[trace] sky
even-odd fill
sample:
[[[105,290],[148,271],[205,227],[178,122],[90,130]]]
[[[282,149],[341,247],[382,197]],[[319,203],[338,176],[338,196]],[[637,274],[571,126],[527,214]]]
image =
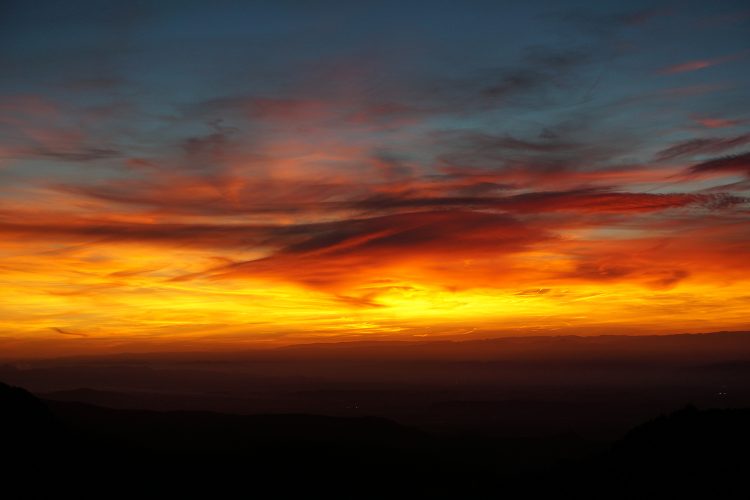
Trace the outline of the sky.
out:
[[[217,348],[350,340],[468,338],[516,335],[647,334],[749,329],[750,301],[750,8],[745,1],[428,1],[5,1],[0,11],[0,351],[29,355]]]

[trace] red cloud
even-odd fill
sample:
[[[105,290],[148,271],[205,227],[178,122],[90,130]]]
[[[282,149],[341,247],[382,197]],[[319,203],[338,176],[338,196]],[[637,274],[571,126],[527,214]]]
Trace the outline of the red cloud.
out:
[[[712,129],[734,127],[745,122],[742,120],[737,120],[717,118],[705,117],[694,118],[694,122],[695,121],[704,127]]]
[[[735,60],[742,58],[749,53],[747,50],[742,52],[718,58],[694,60],[668,66],[659,70],[659,74],[667,75],[676,74],[695,71],[707,68]]]
[[[696,60],[670,66],[664,68],[659,71],[662,74],[674,74],[695,71],[713,66],[720,63],[722,60]]]

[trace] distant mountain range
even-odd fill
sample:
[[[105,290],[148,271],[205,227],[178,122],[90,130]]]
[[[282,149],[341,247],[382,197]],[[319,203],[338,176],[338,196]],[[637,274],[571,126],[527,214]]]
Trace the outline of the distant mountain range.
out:
[[[750,332],[721,332],[717,333],[635,337],[623,336],[579,337],[525,337],[482,340],[423,342],[347,342],[228,353],[129,354],[16,362],[0,365],[0,380],[27,388],[40,397],[60,402],[76,402],[123,410],[204,411],[247,415],[268,414],[313,414],[337,417],[379,417],[428,431],[477,434],[502,438],[518,436],[545,436],[572,433],[592,440],[612,440],[637,423],[688,405],[721,408],[750,407]]]
[[[302,344],[271,348],[211,352],[207,351],[121,353],[70,357],[42,360],[25,360],[31,363],[146,363],[161,362],[184,363],[220,363],[258,361],[349,359],[417,360],[446,361],[548,361],[573,359],[577,361],[618,360],[640,362],[655,360],[663,362],[666,357],[677,362],[704,361],[713,358],[725,358],[732,355],[737,359],[750,355],[750,331],[733,331],[692,334],[653,335],[549,336],[524,336],[461,340],[379,341],[355,341]],[[21,362],[7,358],[6,362]]]

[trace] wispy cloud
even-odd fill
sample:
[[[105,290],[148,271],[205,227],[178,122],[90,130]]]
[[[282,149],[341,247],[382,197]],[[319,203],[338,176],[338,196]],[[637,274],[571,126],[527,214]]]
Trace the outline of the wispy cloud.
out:
[[[698,59],[684,62],[668,66],[661,69],[658,72],[663,75],[671,75],[701,70],[722,64],[745,58],[750,52],[750,51],[746,50],[744,51],[721,57],[706,59]]]

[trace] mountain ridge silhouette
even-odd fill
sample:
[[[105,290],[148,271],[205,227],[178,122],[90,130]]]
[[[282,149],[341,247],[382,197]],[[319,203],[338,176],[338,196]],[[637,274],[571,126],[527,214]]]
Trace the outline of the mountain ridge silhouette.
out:
[[[365,486],[364,493],[383,494],[396,488],[432,497],[458,494],[474,496],[505,492],[541,493],[572,492],[583,498],[626,497],[647,492],[697,492],[710,487],[729,496],[744,484],[749,461],[745,452],[750,443],[750,408],[699,410],[691,406],[640,424],[610,446],[593,448],[576,456],[562,457],[553,453],[554,446],[566,445],[564,440],[500,440],[480,437],[452,437],[427,433],[378,417],[345,418],[316,415],[230,415],[208,412],[116,410],[80,403],[42,401],[22,389],[0,384],[1,429],[15,438],[5,443],[4,456],[16,460],[6,467],[7,478],[19,480],[42,476],[55,479],[34,488],[57,488],[86,472],[88,485],[105,492],[115,483],[125,491],[138,491],[154,480],[167,492],[230,492],[252,477],[254,486],[329,492],[331,496]],[[538,459],[547,452],[547,460]]]

